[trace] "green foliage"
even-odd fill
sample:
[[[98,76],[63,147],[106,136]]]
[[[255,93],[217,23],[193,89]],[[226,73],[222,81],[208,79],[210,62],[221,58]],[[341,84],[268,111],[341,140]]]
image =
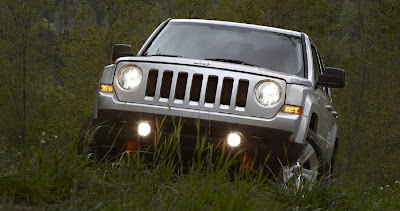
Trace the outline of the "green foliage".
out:
[[[0,45],[2,46],[0,63],[1,67],[0,76],[0,82],[6,91],[1,93],[2,98],[1,109],[1,123],[2,121],[1,131],[7,138],[12,137],[20,137],[23,141],[28,136],[34,133],[34,128],[40,122],[39,118],[40,104],[37,99],[41,97],[39,93],[44,92],[41,81],[44,81],[49,68],[47,65],[47,53],[44,49],[50,49],[49,43],[44,41],[45,39],[44,35],[45,31],[42,26],[42,20],[40,15],[37,11],[41,7],[40,2],[34,1],[14,1],[10,2],[0,1],[1,12]]]
[[[159,147],[154,152],[154,158],[152,162],[146,164],[141,157],[147,152],[138,153],[108,162],[92,160],[85,155],[76,155],[77,140],[72,142],[57,141],[37,143],[31,145],[27,144],[22,147],[14,144],[3,145],[1,149],[12,148],[18,152],[16,157],[10,156],[16,153],[0,150],[0,155],[10,165],[0,171],[0,207],[11,208],[22,205],[34,208],[38,207],[54,209],[182,209],[226,209],[230,210],[243,209],[259,209],[265,207],[276,209],[293,206],[294,204],[280,205],[288,199],[274,193],[288,194],[281,184],[269,185],[263,181],[256,178],[266,176],[262,171],[254,173],[252,177],[242,175],[246,172],[238,172],[234,180],[230,179],[229,167],[237,156],[224,156],[218,157],[222,162],[216,161],[221,165],[202,165],[202,160],[194,160],[191,169],[185,173],[175,167],[182,161],[176,159],[180,153],[177,145],[175,145],[180,123],[174,133],[167,139],[159,143]],[[211,157],[213,153],[213,147],[201,150],[201,142],[196,147],[200,155]],[[324,193],[330,183],[313,185],[314,190],[320,194]],[[319,200],[314,200],[314,207],[336,207],[336,204],[326,204],[318,203]]]
[[[347,32],[345,50],[348,56],[344,57],[340,63],[348,70],[346,88],[337,92],[335,99],[343,115],[339,117],[343,150],[339,150],[339,159],[345,172],[363,181],[381,183],[389,183],[398,179],[397,166],[399,154],[399,137],[398,129],[400,116],[395,107],[398,100],[398,92],[400,84],[394,78],[398,77],[398,57],[391,54],[399,51],[399,42],[394,31],[399,29],[399,16],[398,3],[393,1],[383,1],[368,3],[362,1],[352,2],[346,1],[345,4],[352,6],[346,14],[347,18],[342,20],[345,25],[358,25]]]
[[[348,206],[345,202],[346,195],[344,192],[343,188],[338,185],[336,181],[332,180],[319,180],[314,183],[307,181],[300,184],[300,187],[296,187],[295,185],[291,185],[283,184],[279,181],[275,181],[271,182],[271,187],[273,187],[271,190],[274,195],[274,197],[289,207],[300,210],[306,209],[311,210],[315,210],[321,208],[329,209],[333,209],[336,207],[344,207]]]
[[[144,162],[143,156],[146,151],[142,150],[131,156],[117,156],[109,162],[94,160],[86,154],[77,155],[78,141],[52,140],[22,145],[7,143],[0,146],[0,156],[2,160],[0,172],[0,209],[7,209],[104,209],[111,210],[129,209],[196,210],[213,209],[236,210],[258,210],[267,208],[271,210],[280,210],[284,209],[293,210],[380,209],[391,210],[399,208],[399,193],[400,185],[398,181],[386,186],[359,187],[335,181],[319,181],[313,184],[304,184],[300,191],[294,190],[290,185],[286,185],[279,181],[266,182],[266,174],[262,171],[253,171],[250,175],[243,171],[238,171],[232,179],[229,167],[233,162],[223,162],[220,166],[202,165],[202,160],[194,161],[189,171],[184,173],[176,167],[180,161],[176,159],[180,155],[176,145],[176,136],[172,134],[155,152],[154,160],[150,163]],[[212,147],[198,151],[207,157],[212,156],[213,152]],[[202,142],[198,142],[196,149],[201,149]],[[236,156],[228,156],[228,160],[236,158]],[[179,133],[179,123],[178,127],[174,134]],[[226,161],[226,156],[218,158]]]

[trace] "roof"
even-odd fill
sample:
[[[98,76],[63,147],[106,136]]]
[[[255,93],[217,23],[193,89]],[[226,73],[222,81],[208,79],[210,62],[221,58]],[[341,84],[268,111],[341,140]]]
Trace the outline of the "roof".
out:
[[[267,31],[279,33],[288,34],[294,36],[301,36],[300,32],[284,29],[272,27],[257,25],[252,24],[240,23],[224,21],[213,20],[193,19],[171,19],[170,22],[178,22],[197,23],[203,23],[219,25],[223,25],[241,27]]]

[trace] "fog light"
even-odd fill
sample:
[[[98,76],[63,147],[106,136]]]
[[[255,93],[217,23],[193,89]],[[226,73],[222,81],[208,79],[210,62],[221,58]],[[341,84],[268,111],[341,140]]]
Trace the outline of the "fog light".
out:
[[[242,138],[241,137],[240,133],[236,132],[234,132],[229,134],[227,140],[227,144],[232,147],[236,147],[239,146],[240,143]]]
[[[142,136],[147,136],[150,132],[151,131],[151,127],[150,127],[149,123],[145,122],[142,122],[138,124],[138,126],[137,130],[139,135]]]

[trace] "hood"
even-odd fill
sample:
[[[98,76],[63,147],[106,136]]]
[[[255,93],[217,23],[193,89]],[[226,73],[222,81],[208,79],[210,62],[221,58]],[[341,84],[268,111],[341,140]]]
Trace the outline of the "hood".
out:
[[[307,79],[294,75],[275,71],[265,68],[255,67],[246,65],[230,63],[226,62],[192,59],[188,58],[166,57],[161,57],[156,56],[148,57],[143,56],[137,57],[131,56],[133,57],[121,57],[114,62],[117,63],[122,61],[143,62],[165,64],[172,64],[193,66],[209,68],[215,68],[223,70],[229,70],[233,71],[253,74],[261,76],[266,76],[280,79],[284,80],[288,84],[296,84],[311,87],[312,83]]]

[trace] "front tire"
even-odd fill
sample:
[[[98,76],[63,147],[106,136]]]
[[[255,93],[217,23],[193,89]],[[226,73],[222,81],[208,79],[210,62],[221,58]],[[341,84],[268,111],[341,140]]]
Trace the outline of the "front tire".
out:
[[[325,164],[322,160],[322,154],[317,141],[317,135],[313,130],[309,129],[307,135],[306,143],[300,156],[297,162],[290,166],[283,166],[283,180],[285,184],[291,183],[295,185],[297,189],[298,189],[304,186],[304,184],[309,184],[313,183],[321,178],[321,177],[325,172]]]

